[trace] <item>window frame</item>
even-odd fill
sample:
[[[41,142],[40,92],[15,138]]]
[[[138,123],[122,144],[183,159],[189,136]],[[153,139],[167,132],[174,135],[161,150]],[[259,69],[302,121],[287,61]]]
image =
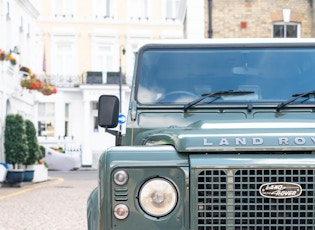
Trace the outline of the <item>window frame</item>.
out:
[[[93,0],[93,18],[98,19],[115,19],[116,5],[114,4],[116,4],[114,0]],[[101,10],[103,9],[104,6],[105,8],[105,10]],[[101,12],[105,11],[105,14]],[[100,5],[101,3],[101,7]]]
[[[76,5],[74,0],[55,0],[53,1],[52,14],[54,18],[74,18],[75,16],[75,5]]]
[[[105,83],[107,82],[107,72],[114,72],[118,69],[114,53],[115,53],[115,45],[111,43],[107,42],[94,42],[93,45],[92,65],[92,69],[98,72],[102,72],[102,82]],[[106,50],[105,52],[102,50]]]
[[[55,135],[56,122],[55,121],[55,114],[56,104],[53,102],[46,102],[44,103],[39,103],[38,106],[38,136],[54,137]],[[52,130],[52,135],[46,135],[49,134],[48,127],[49,124],[51,124]],[[42,122],[45,128],[44,130],[41,129],[41,124]],[[51,111],[47,111],[47,110],[51,108]],[[42,131],[43,132],[45,133],[43,135]]]
[[[178,20],[180,11],[181,4],[182,0],[165,0],[165,20],[168,21],[174,21]],[[170,10],[169,8],[170,6]]]
[[[277,22],[273,23],[272,28],[272,37],[275,38],[294,38],[292,37],[287,37],[287,26],[294,26],[298,27],[295,29],[297,29],[297,33],[295,38],[300,38],[301,32],[301,25],[300,23],[292,22],[288,22],[280,21],[282,22]],[[284,26],[284,36],[282,37],[275,37],[275,26]]]
[[[60,31],[55,34],[53,34],[52,39],[52,48],[53,46],[52,53],[51,73],[52,79],[50,79],[58,82],[50,82],[53,84],[58,84],[64,82],[64,80],[71,78],[73,78],[73,76],[78,76],[78,48],[77,50],[78,42],[78,37],[77,35],[73,33],[69,33]],[[70,61],[67,62],[67,69],[66,74],[64,74],[58,70],[58,55],[60,55],[59,48],[57,47],[65,45],[63,46],[69,46],[70,50],[69,54],[71,57]],[[54,77],[58,76],[58,79],[54,78]]]
[[[98,133],[99,132],[101,127],[98,124],[98,101],[91,101],[91,107],[92,119],[93,125],[92,123],[93,131],[94,133]]]
[[[128,11],[129,19],[133,21],[149,21],[150,19],[150,2],[147,0],[129,0],[128,3]],[[144,12],[141,12],[142,11]]]

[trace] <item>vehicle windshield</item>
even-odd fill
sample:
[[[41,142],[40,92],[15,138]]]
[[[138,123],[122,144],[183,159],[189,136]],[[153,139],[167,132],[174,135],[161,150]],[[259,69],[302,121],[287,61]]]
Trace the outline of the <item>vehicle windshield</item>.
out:
[[[139,64],[136,93],[136,99],[141,104],[186,104],[198,99],[203,95],[221,91],[249,91],[254,93],[242,94],[232,94],[222,95],[214,100],[211,97],[201,101],[200,104],[210,103],[247,103],[250,101],[254,103],[265,103],[286,101],[296,94],[314,90],[315,68],[315,48],[291,47],[269,48],[264,47],[260,48],[215,48],[180,48],[146,49],[141,55]]]

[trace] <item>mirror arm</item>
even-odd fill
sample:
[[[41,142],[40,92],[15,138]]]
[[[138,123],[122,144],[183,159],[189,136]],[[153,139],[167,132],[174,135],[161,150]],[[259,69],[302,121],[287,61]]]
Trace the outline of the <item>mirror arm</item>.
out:
[[[111,130],[107,128],[105,128],[105,132],[109,132],[107,133],[111,134],[115,136],[115,144],[116,146],[120,146],[121,144],[122,136],[120,131],[112,130]]]

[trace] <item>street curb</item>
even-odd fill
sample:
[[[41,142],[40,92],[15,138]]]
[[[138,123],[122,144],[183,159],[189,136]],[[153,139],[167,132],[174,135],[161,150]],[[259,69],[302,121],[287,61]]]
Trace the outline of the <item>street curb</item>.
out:
[[[26,192],[41,188],[55,185],[56,184],[62,183],[64,180],[63,178],[59,177],[52,177],[54,178],[50,178],[46,181],[41,182],[29,183],[26,187],[26,184],[24,188],[20,187],[11,187],[13,188],[22,188],[18,190],[12,190],[15,192],[11,193],[6,194],[8,195],[0,196],[0,200],[3,199],[7,198],[12,197],[26,193]],[[10,187],[6,187],[9,188],[11,188]]]
[[[28,182],[12,183],[8,183],[4,181],[5,182],[0,183],[0,188],[21,188],[26,186],[30,186],[38,184],[52,181],[55,178],[48,178],[47,180],[35,182]]]

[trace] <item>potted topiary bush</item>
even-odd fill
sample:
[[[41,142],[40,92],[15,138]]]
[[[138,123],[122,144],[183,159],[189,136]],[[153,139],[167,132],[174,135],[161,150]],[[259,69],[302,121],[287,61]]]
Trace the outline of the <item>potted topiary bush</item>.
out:
[[[28,150],[28,154],[26,154],[24,160],[25,169],[24,181],[32,181],[34,176],[34,170],[33,168],[29,168],[29,166],[33,165],[43,158],[43,155],[40,148],[36,134],[36,130],[34,125],[32,121],[28,120],[25,120],[25,131],[27,140]]]
[[[13,169],[9,169],[7,173],[6,180],[9,183],[18,183],[24,180],[24,170],[21,169],[21,165],[23,165],[25,157],[28,153],[28,149],[26,136],[25,131],[25,124],[23,119],[21,115],[17,114],[15,115],[11,114],[6,116],[5,127],[4,137],[4,141],[5,155],[6,163],[13,165]]]

